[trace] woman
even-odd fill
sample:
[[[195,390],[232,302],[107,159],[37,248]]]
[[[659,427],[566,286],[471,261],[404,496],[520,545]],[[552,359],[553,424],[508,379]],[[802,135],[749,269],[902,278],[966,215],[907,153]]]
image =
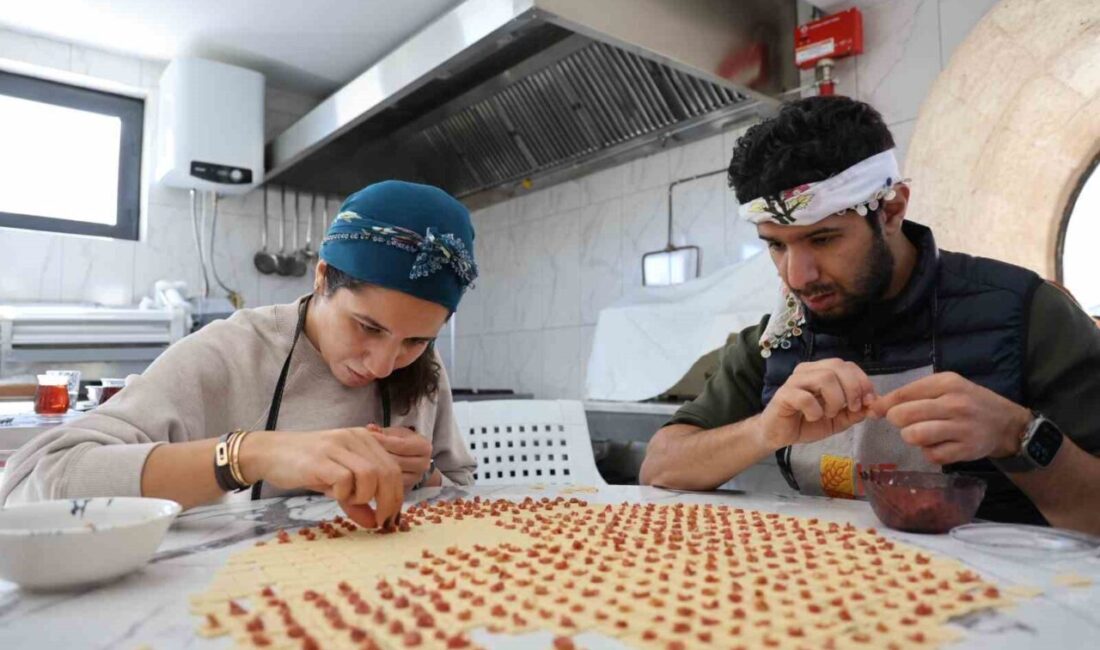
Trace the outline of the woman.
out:
[[[313,293],[294,303],[239,311],[228,320],[215,322],[172,346],[129,386],[89,415],[36,437],[10,459],[0,503],[57,498],[138,495],[176,500],[186,508],[215,501],[228,491],[252,488],[253,498],[310,490],[333,496],[352,518],[366,526],[394,523],[406,490],[418,485],[470,484],[474,465],[453,421],[450,388],[432,343],[477,274],[472,252],[474,235],[467,209],[440,188],[387,180],[350,195],[326,234],[315,272]]]

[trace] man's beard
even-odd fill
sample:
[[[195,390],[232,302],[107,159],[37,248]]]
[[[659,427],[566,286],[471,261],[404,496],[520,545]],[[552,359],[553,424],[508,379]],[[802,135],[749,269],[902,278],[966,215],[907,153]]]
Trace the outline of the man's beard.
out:
[[[835,284],[811,284],[794,294],[800,298],[835,292],[839,298],[838,304],[825,314],[814,312],[803,301],[805,309],[811,312],[815,320],[833,325],[862,320],[874,304],[881,301],[889,288],[893,275],[895,264],[894,257],[885,240],[881,228],[876,228],[873,233],[871,246],[865,258],[860,271],[855,277],[851,290],[845,289]]]

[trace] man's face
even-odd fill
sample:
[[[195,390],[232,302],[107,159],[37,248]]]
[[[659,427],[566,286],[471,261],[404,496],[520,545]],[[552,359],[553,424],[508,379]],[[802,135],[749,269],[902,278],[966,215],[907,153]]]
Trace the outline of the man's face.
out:
[[[312,329],[314,342],[333,375],[346,387],[359,387],[388,376],[395,370],[408,366],[423,354],[447,320],[449,313],[445,307],[398,291],[376,286],[365,286],[357,289],[340,288],[327,297],[322,289],[317,292],[310,308],[316,326]]]
[[[782,226],[772,223],[758,224],[758,234],[768,245],[770,253],[783,281],[815,317],[824,321],[838,321],[859,317],[870,304],[882,299],[890,285],[894,267],[894,259],[880,228],[874,230],[865,217],[851,211],[844,214],[832,216],[809,226]]]

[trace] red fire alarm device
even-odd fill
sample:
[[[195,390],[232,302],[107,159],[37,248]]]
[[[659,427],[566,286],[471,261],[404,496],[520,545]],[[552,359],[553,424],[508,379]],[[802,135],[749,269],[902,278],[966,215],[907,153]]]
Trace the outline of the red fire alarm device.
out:
[[[861,54],[863,50],[863,38],[862,15],[856,7],[798,26],[795,31],[796,65],[802,69],[811,69],[822,59],[834,59]]]

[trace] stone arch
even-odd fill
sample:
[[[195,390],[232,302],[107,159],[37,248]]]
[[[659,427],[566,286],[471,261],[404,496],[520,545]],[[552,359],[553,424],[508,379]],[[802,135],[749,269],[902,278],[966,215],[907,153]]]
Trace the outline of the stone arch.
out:
[[[1056,249],[1064,212],[1080,181],[1100,151],[1100,3],[1093,0],[1001,0],[985,16],[957,49],[921,107],[904,168],[914,184],[909,217],[933,227],[943,248],[995,258],[1025,266],[1051,279],[1056,275]]]

